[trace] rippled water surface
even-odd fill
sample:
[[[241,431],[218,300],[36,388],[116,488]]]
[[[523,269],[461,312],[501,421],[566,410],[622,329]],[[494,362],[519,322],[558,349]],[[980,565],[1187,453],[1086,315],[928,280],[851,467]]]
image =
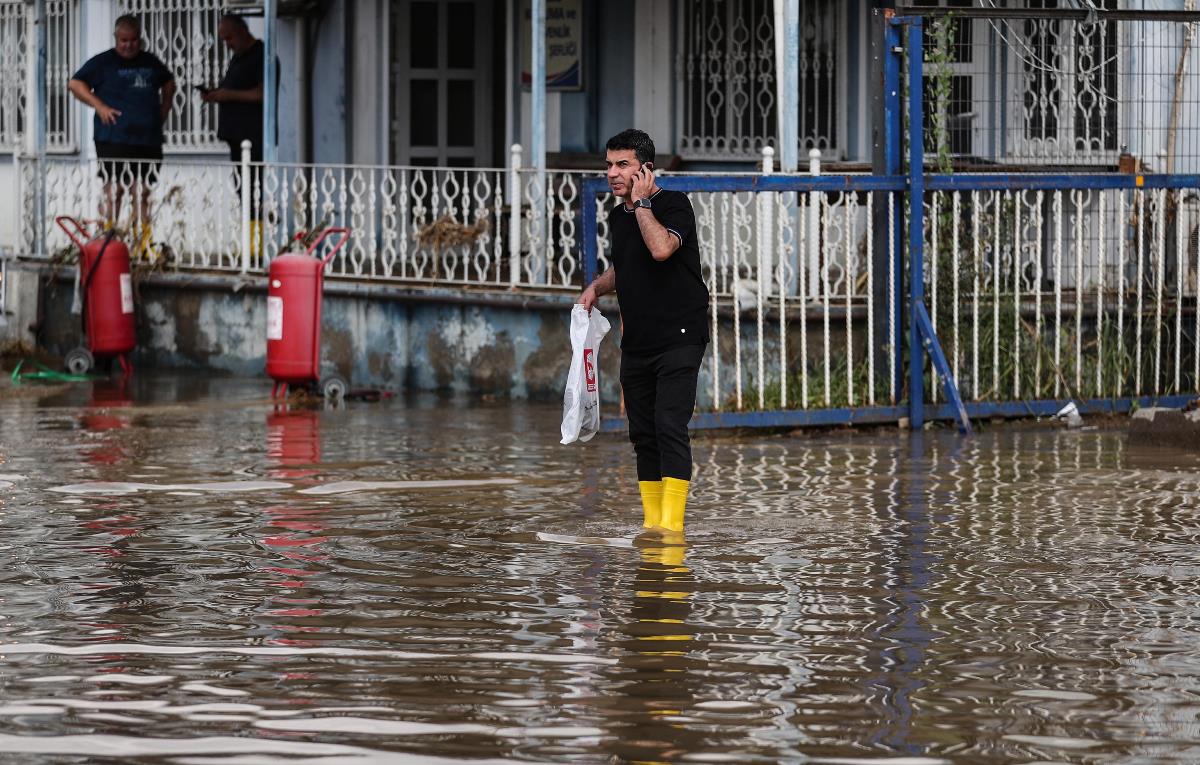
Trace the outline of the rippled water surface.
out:
[[[995,429],[964,440],[946,432],[706,437],[698,441],[686,548],[636,544],[641,517],[630,450],[622,437],[560,447],[556,406],[409,398],[326,411],[276,411],[265,400],[263,382],[142,376],[128,390],[86,385],[50,399],[0,400],[0,760],[15,762],[317,763],[564,762],[1085,763],[1200,762],[1200,556],[1197,521],[1200,458],[1189,453],[1131,448],[1118,430]]]

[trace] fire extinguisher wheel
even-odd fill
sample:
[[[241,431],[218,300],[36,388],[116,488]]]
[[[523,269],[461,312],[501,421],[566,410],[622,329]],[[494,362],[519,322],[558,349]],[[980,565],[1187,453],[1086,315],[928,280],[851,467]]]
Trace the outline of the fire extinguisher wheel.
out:
[[[69,351],[64,358],[64,365],[67,371],[72,374],[79,375],[87,374],[94,366],[94,358],[92,354],[88,349],[81,347],[76,347]]]
[[[339,401],[343,400],[348,390],[348,384],[346,380],[339,375],[333,374],[323,378],[320,384],[320,389],[323,396],[329,401]]]

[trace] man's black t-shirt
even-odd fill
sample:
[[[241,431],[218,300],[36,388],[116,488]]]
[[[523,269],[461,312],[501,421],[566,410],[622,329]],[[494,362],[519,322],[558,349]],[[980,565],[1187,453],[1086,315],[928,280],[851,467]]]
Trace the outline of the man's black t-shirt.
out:
[[[261,147],[263,135],[263,102],[225,102],[218,105],[218,138],[229,143],[232,149],[240,153],[240,142],[249,138],[255,148]],[[257,39],[248,49],[232,57],[219,87],[223,89],[248,90],[262,85],[264,78],[264,43]]]
[[[687,196],[681,192],[660,189],[650,198],[652,215],[682,244],[666,261],[655,261],[645,243],[636,219],[637,213],[620,203],[610,210],[608,220],[611,243],[611,261],[616,273],[616,288],[621,311],[623,331],[621,349],[634,353],[656,353],[673,347],[707,344],[709,296],[702,274],[694,211]]]
[[[87,84],[106,105],[121,112],[113,125],[102,124],[98,112],[94,117],[94,141],[99,143],[161,148],[163,141],[160,89],[175,77],[158,58],[143,50],[131,59],[123,59],[114,48],[94,56],[82,65],[72,77]]]

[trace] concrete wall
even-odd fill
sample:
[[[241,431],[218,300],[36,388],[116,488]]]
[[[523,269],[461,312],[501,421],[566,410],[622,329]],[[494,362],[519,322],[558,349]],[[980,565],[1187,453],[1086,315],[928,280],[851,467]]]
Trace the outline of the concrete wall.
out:
[[[415,391],[449,391],[517,398],[560,398],[570,356],[569,311],[573,296],[547,298],[533,305],[516,300],[506,304],[483,305],[393,292],[391,299],[378,290],[360,295],[328,285],[324,305],[322,344],[323,371],[341,373],[353,386]],[[196,288],[194,279],[186,289],[180,284],[142,285],[138,297],[138,347],[134,364],[147,367],[207,369],[242,376],[265,375],[266,307],[262,287],[233,292],[227,285]],[[42,291],[45,324],[40,340],[50,351],[62,354],[79,343],[78,318],[70,314],[71,284],[63,280]],[[605,397],[617,399],[618,356],[609,339],[601,356],[601,381]]]
[[[450,291],[409,291],[402,288],[335,283],[326,284],[322,340],[323,373],[338,372],[354,387],[376,387],[396,391],[442,391],[503,398],[560,399],[570,360],[569,317],[574,295],[516,296],[512,295],[470,296]],[[141,367],[196,369],[243,376],[265,377],[265,297],[262,283],[232,290],[235,280],[166,275],[138,289],[138,347],[134,361]],[[79,318],[70,313],[72,284],[64,279],[42,289],[40,345],[61,355],[80,343]],[[601,395],[610,406],[619,400],[619,316],[615,302],[604,302],[601,308],[614,327],[600,348]],[[721,409],[731,409],[735,391],[733,317],[724,311],[720,319],[718,348]],[[753,313],[742,315],[740,349],[745,407],[756,408],[757,326]],[[769,317],[764,345],[767,388],[777,387],[779,368],[777,317]],[[698,409],[714,409],[712,345],[708,347],[699,378]],[[798,370],[802,320],[792,312],[788,324],[788,370]],[[822,351],[820,319],[814,313],[808,317],[810,369]],[[28,278],[20,305],[27,315],[15,321],[24,326],[36,317],[36,290],[30,294]],[[837,317],[830,338],[835,358],[845,349],[844,319]],[[856,318],[856,365],[861,365],[865,326]],[[813,375],[809,383],[818,390],[821,382]],[[866,390],[857,391],[860,402]]]

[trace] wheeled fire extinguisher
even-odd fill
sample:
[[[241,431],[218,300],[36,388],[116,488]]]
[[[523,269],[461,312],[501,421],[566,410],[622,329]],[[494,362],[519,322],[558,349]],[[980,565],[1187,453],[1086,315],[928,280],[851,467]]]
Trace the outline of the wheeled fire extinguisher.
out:
[[[273,398],[291,386],[308,386],[319,383],[320,392],[328,399],[340,399],[346,394],[347,384],[340,376],[332,375],[322,378],[320,374],[320,347],[323,279],[325,267],[349,239],[350,231],[346,228],[328,228],[321,232],[304,252],[291,252],[278,256],[271,262],[268,277],[267,314],[267,374],[276,382],[272,392]],[[333,234],[341,235],[337,242],[322,259],[313,254],[325,239]]]
[[[136,346],[133,290],[129,250],[113,228],[92,238],[81,221],[69,216],[59,216],[54,220],[79,249],[79,276],[82,301],[82,328],[87,347],[78,347],[68,352],[65,359],[67,370],[75,374],[83,374],[91,370],[97,357],[117,357],[124,375],[132,371],[127,356]]]

